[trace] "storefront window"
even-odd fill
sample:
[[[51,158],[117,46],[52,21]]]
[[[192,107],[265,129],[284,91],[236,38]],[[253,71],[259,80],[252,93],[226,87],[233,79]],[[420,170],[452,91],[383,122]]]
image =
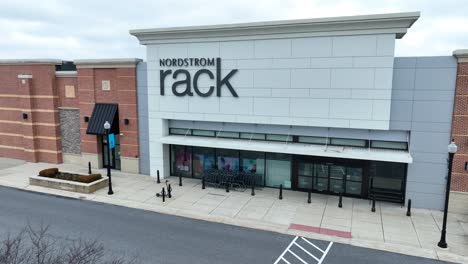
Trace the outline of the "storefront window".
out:
[[[271,187],[278,187],[282,184],[284,188],[291,188],[291,156],[286,154],[267,153],[266,158],[266,173],[265,178],[266,186]]]
[[[283,135],[271,134],[267,134],[266,136],[266,140],[275,141],[292,142],[293,138],[292,136],[288,135]]]
[[[194,136],[201,136],[214,137],[215,135],[215,131],[207,130],[199,130],[195,129],[191,131]]]
[[[191,147],[187,146],[172,145],[171,148],[171,156],[172,154],[171,160],[172,162],[171,167],[172,175],[176,176],[191,177],[192,173],[192,160]]]
[[[370,162],[370,173],[371,181],[368,183],[371,184],[370,188],[386,189],[388,190],[403,191],[404,180],[406,173],[406,164],[402,163],[381,162],[377,161]]]
[[[203,175],[208,171],[215,168],[215,153],[214,149],[211,148],[193,147],[193,176],[196,178],[202,178]]]
[[[189,135],[191,134],[191,130],[190,129],[180,128],[170,128],[170,132],[169,132],[170,134],[179,135]]]
[[[217,149],[216,151],[217,155],[217,166],[218,170],[227,171],[232,171],[234,172],[239,170],[239,152],[236,150],[221,149]]]
[[[408,144],[405,142],[400,142],[382,141],[372,141],[371,143],[371,147],[374,148],[392,149],[407,150],[408,148]]]
[[[248,173],[252,173],[256,175],[256,185],[259,186],[263,186],[264,184],[264,174],[265,170],[264,168],[265,164],[264,155],[266,155],[262,152],[245,151],[241,151],[240,154],[241,167],[241,171]]]
[[[240,138],[244,139],[255,140],[265,140],[265,134],[253,133],[240,133]]]
[[[327,138],[323,137],[319,137],[303,136],[299,136],[298,138],[298,142],[303,143],[315,144],[319,144],[323,145],[327,144],[328,140]]]
[[[233,132],[221,131],[217,133],[217,137],[230,138],[239,138],[239,133],[237,132]]]
[[[366,147],[367,142],[366,140],[354,139],[335,138],[332,138],[331,140],[331,144],[334,145],[342,146],[361,147]]]

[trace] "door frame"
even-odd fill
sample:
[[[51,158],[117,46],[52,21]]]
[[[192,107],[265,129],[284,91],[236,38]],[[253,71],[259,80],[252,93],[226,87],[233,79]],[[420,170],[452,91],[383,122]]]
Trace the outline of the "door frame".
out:
[[[369,163],[367,160],[349,159],[334,158],[326,157],[315,156],[293,155],[292,190],[303,191],[309,192],[309,189],[299,188],[298,183],[299,179],[299,162],[321,163],[328,165],[328,168],[333,165],[339,166],[352,167],[362,168],[361,192],[359,195],[349,194],[343,193],[343,196],[360,198],[364,198],[368,196]],[[332,195],[338,195],[340,194],[330,191],[330,169],[328,169],[328,185],[326,191],[319,191],[310,189],[311,192]],[[343,179],[343,184],[346,185],[347,178],[345,176]],[[310,178],[314,178],[313,176]]]

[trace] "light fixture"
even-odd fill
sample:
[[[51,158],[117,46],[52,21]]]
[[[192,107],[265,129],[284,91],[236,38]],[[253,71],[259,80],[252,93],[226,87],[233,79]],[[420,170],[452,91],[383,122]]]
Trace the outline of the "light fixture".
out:
[[[125,125],[129,125],[129,119],[124,119],[124,123]]]
[[[452,139],[451,143],[448,146],[448,151],[449,153],[453,153],[453,154],[457,152],[458,148],[453,139]]]
[[[28,118],[28,114],[27,113],[23,113],[22,116],[23,119],[27,119]]]
[[[107,120],[104,124],[104,129],[106,129],[106,130],[110,129],[110,124]]]
[[[84,122],[87,122],[85,123],[89,122],[89,117],[87,116],[84,117]]]

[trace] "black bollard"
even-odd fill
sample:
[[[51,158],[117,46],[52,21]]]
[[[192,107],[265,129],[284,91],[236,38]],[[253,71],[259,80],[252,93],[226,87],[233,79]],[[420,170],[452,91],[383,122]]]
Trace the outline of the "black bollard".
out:
[[[182,177],[183,176],[179,175],[179,186],[182,186]]]
[[[162,201],[165,202],[165,196],[166,192],[165,194],[165,189],[163,186],[162,191]]]
[[[172,188],[170,184],[169,184],[167,188],[168,192],[168,198],[172,198],[172,193],[171,195],[172,189]]]
[[[205,178],[203,175],[202,180],[202,189],[205,189]]]
[[[375,196],[373,196],[372,201],[372,207],[371,211],[374,212],[376,211],[375,205],[376,201],[375,200]]]
[[[157,172],[157,184],[160,184],[161,183],[160,178],[160,174],[158,169]]]
[[[408,199],[408,204],[407,211],[406,215],[409,216],[411,216],[411,206],[412,202],[411,199]]]
[[[311,202],[311,192],[309,189],[308,194],[308,201],[307,201],[309,205]]]
[[[88,162],[88,174],[92,174],[91,167],[91,162]]]
[[[338,207],[341,208],[342,208],[342,194],[340,191],[339,198],[339,202]]]
[[[284,185],[280,184],[279,195],[279,199],[282,200],[283,198],[282,192],[283,190],[283,186]]]
[[[255,181],[253,181],[251,188],[251,196],[255,196]]]
[[[226,183],[226,191],[228,194],[229,190],[229,183]]]

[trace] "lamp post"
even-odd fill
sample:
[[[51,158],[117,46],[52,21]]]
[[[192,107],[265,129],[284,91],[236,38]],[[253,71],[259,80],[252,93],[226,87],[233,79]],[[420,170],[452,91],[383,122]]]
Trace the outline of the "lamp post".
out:
[[[110,148],[110,142],[109,138],[110,128],[111,127],[109,122],[107,120],[104,124],[104,127],[107,139],[107,167],[108,185],[108,195],[112,195],[113,194],[111,178],[110,158],[111,153]]]
[[[441,238],[439,242],[438,241],[438,246],[442,248],[447,248],[446,235],[446,227],[447,221],[448,207],[449,201],[450,187],[451,179],[452,167],[454,156],[457,151],[457,146],[454,141],[453,138],[451,142],[448,146],[448,151],[449,155],[448,162],[448,173],[446,187],[446,193],[445,204],[443,221],[443,225],[441,233]]]

